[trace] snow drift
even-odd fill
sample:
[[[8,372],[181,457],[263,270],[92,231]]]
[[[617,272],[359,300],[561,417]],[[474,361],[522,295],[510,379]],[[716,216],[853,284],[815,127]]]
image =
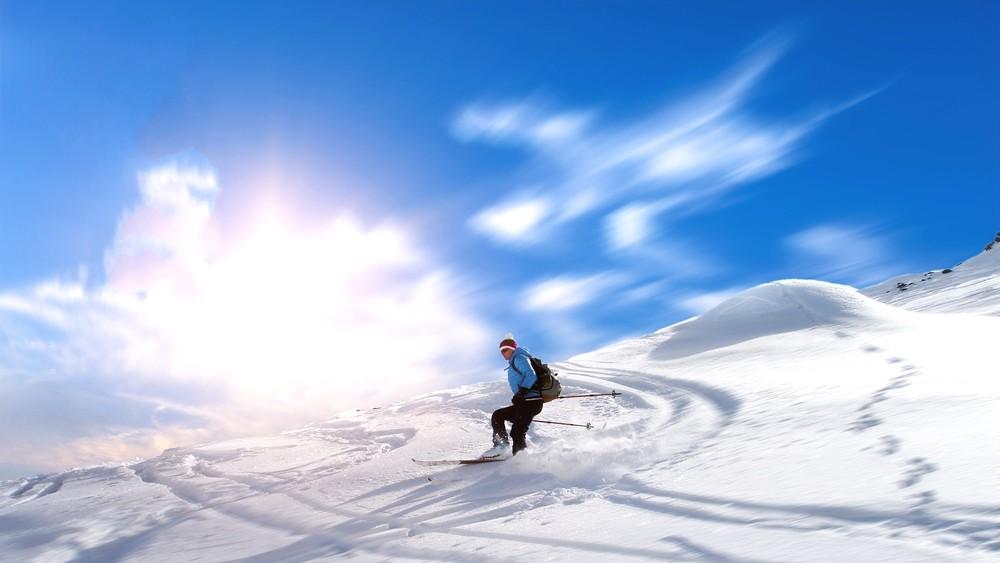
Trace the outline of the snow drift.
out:
[[[875,324],[886,322],[899,316],[899,311],[862,295],[853,287],[809,280],[785,280],[760,285],[734,296],[702,315],[659,332],[667,339],[656,351],[655,358],[663,360],[680,358],[758,338],[815,327],[868,323]]]

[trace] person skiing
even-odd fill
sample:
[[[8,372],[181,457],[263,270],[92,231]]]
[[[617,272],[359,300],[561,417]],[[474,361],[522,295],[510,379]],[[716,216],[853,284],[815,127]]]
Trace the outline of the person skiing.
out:
[[[525,439],[528,428],[534,418],[542,411],[543,405],[540,392],[534,388],[537,380],[537,376],[530,362],[531,357],[526,350],[518,346],[512,335],[508,334],[500,343],[499,348],[501,354],[508,363],[507,371],[510,388],[514,394],[511,400],[511,405],[496,410],[492,415],[493,441],[494,447],[483,454],[483,458],[505,457],[509,453],[515,455],[526,447]],[[506,427],[506,422],[512,423],[509,437]],[[511,438],[514,444],[511,449]]]

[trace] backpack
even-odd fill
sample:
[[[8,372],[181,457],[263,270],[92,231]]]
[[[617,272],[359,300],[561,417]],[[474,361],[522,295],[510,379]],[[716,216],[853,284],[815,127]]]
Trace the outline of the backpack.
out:
[[[530,364],[536,375],[537,379],[532,389],[540,392],[543,402],[548,402],[559,397],[561,393],[561,385],[557,377],[557,373],[552,371],[549,367],[538,358],[529,355]]]

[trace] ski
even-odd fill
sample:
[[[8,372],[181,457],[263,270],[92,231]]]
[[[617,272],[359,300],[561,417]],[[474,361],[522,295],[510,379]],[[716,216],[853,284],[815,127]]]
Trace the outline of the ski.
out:
[[[496,458],[480,458],[466,459],[444,460],[420,460],[413,458],[410,459],[420,465],[430,466],[453,465],[465,465],[478,464],[503,461],[508,458],[498,457]]]

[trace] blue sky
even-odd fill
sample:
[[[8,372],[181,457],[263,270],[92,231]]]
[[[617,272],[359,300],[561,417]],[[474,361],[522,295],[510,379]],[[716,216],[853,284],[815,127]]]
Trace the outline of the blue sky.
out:
[[[474,2],[238,3],[4,4],[0,9],[0,298],[0,403],[22,406],[9,472],[40,466],[23,444],[34,438],[70,463],[146,452],[156,444],[270,429],[244,424],[282,376],[297,390],[274,408],[272,427],[301,421],[280,415],[304,396],[333,396],[300,417],[496,376],[495,341],[509,330],[545,358],[558,359],[687,318],[742,288],[782,277],[813,277],[863,286],[900,273],[950,266],[976,252],[1000,227],[1000,83],[1000,13],[993,2],[755,2],[573,2],[487,4]],[[367,361],[343,357],[378,345],[397,351],[400,364],[379,377],[380,393],[352,395]],[[324,290],[330,283],[355,298],[349,307]],[[269,366],[250,385],[240,366]],[[227,302],[206,322],[197,312]],[[53,412],[64,413],[74,424],[51,423]],[[317,334],[352,347],[330,347]],[[267,358],[246,350],[269,347]]]

